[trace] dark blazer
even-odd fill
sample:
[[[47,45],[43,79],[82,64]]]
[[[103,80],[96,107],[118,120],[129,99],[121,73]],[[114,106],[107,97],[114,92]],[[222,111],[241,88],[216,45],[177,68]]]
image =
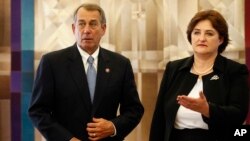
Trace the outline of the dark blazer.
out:
[[[247,80],[248,76],[248,71],[246,65],[240,64],[224,57],[219,54],[216,58],[212,73],[209,74],[202,77],[203,85],[203,91],[209,104],[210,119],[203,117],[204,122],[208,123],[209,130],[214,137],[219,140],[225,140],[225,129],[229,129],[226,127],[241,125],[244,121],[246,117],[248,110],[249,96]],[[177,103],[176,99],[178,95],[185,94],[187,95],[192,89],[198,78],[198,76],[190,72],[193,62],[193,56],[187,58],[171,62],[167,64],[161,84],[157,102],[151,125],[150,137],[150,141],[168,141],[174,124],[177,111],[180,105]]]
[[[88,122],[92,121],[92,117],[103,118],[112,121],[116,128],[118,134],[114,137],[109,137],[103,140],[108,141],[120,141],[134,129],[140,121],[144,111],[144,109],[139,99],[138,94],[130,61],[126,58],[116,53],[100,48],[98,59],[98,64],[96,86],[95,94],[93,104],[91,102],[86,75],[81,57],[76,45],[61,50],[46,54],[42,58],[36,74],[31,102],[29,109],[29,115],[33,123],[48,141],[66,141],[70,139],[74,136],[82,140],[87,141],[88,139],[86,128]],[[118,106],[120,115],[117,116]]]

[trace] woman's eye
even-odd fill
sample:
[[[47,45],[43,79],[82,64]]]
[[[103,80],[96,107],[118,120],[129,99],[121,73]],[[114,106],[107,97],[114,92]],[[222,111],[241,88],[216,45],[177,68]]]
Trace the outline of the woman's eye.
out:
[[[208,36],[213,36],[215,34],[211,33],[207,33]]]
[[[196,31],[192,33],[195,35],[197,35],[201,32]]]

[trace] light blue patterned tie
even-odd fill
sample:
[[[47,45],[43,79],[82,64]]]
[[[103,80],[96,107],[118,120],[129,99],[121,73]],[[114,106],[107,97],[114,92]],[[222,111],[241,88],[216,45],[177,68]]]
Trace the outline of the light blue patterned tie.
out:
[[[87,76],[88,84],[90,92],[91,101],[93,102],[94,94],[95,90],[96,78],[96,71],[93,65],[94,59],[92,56],[88,56],[90,57],[87,59],[87,61],[89,64],[87,71]]]

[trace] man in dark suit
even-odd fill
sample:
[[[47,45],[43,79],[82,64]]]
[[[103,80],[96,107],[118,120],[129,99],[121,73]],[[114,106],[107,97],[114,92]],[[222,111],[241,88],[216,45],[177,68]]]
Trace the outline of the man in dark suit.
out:
[[[29,109],[29,115],[33,123],[47,140],[52,141],[77,141],[81,140],[85,141],[89,140],[120,141],[124,139],[137,125],[141,120],[144,110],[139,98],[130,61],[126,58],[116,53],[104,49],[99,46],[99,43],[106,30],[106,21],[104,12],[98,5],[92,4],[83,4],[77,8],[74,14],[74,22],[72,25],[73,32],[76,38],[76,44],[70,47],[44,55],[41,60],[40,64],[37,71],[37,75],[35,80],[31,102]],[[94,79],[88,77],[88,71],[92,66],[92,77],[94,74]],[[89,62],[88,58],[92,58],[93,62]],[[116,114],[119,107],[119,115]]]

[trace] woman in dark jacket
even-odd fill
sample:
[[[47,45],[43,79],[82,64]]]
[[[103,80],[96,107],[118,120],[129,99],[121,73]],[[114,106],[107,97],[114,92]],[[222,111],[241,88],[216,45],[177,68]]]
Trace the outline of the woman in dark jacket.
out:
[[[248,78],[248,70],[246,66],[226,58],[220,55],[225,49],[229,42],[228,27],[226,22],[222,15],[216,11],[212,10],[198,12],[191,20],[187,29],[187,37],[193,48],[193,55],[187,58],[175,61],[169,62],[166,67],[162,81],[151,126],[150,135],[150,141],[204,141],[229,140],[230,134],[228,134],[230,128],[241,125],[244,121],[247,115],[248,110],[249,98],[247,78]]]

